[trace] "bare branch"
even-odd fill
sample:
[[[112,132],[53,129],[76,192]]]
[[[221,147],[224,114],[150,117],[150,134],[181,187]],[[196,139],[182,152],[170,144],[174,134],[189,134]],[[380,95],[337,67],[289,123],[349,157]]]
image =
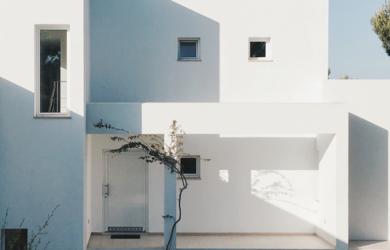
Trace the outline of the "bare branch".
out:
[[[8,221],[6,220],[8,220],[9,212],[9,208],[7,208],[5,214],[4,218],[3,219],[3,223],[1,229],[5,229],[5,228],[7,225]]]
[[[54,215],[56,211],[60,206],[58,203],[47,216],[47,217],[43,224],[39,226],[35,234],[32,230],[32,235],[27,245],[27,248],[28,250],[37,249],[37,248],[41,243],[40,235],[41,236],[47,234],[46,231],[45,231],[48,226],[50,221]]]
[[[19,225],[19,228],[23,228],[22,227],[25,221],[25,218],[23,218]]]

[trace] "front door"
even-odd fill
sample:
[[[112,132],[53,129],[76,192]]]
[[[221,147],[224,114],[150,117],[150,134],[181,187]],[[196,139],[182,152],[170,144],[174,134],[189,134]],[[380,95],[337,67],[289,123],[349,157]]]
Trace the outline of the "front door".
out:
[[[105,182],[103,186],[103,193],[105,204],[104,220],[105,224],[105,230],[113,232],[145,231],[146,211],[146,180],[147,166],[143,159],[138,159],[143,155],[138,152],[128,152],[118,154],[106,153],[106,171]]]

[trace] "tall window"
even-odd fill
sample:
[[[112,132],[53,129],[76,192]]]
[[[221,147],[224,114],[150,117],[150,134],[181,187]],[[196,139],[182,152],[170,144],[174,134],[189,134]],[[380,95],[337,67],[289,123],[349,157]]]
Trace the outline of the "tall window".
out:
[[[37,116],[68,116],[68,76],[67,40],[68,30],[66,29],[60,29],[55,27],[45,28],[38,28],[39,44],[39,52],[37,56],[39,57],[39,71],[36,73],[40,76],[38,81],[39,87],[35,90],[40,93],[37,96],[36,104]]]

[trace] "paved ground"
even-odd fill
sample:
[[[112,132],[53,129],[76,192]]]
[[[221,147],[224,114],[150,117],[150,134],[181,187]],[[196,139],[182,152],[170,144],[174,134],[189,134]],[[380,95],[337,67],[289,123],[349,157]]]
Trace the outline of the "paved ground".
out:
[[[349,245],[349,249],[352,250],[390,250],[390,242],[388,241],[351,241]]]
[[[315,235],[269,235],[251,234],[247,235],[241,234],[188,234],[180,235],[179,233],[177,241],[177,249],[243,249],[247,250],[260,249],[265,249],[269,250],[274,249],[299,249],[328,250],[334,249],[334,247]],[[150,234],[141,235],[141,239],[110,239],[110,235],[92,235],[88,247],[89,250],[118,249],[161,249],[163,245],[163,240],[162,235]]]

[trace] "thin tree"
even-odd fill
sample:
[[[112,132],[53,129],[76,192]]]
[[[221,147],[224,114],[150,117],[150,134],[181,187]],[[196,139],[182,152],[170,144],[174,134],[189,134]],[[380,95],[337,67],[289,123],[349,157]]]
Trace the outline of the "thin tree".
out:
[[[168,242],[166,246],[166,250],[169,250],[177,224],[182,220],[182,197],[184,190],[186,190],[188,186],[187,180],[180,167],[179,155],[183,154],[183,135],[184,133],[175,120],[172,123],[169,128],[169,131],[165,139],[161,136],[157,135],[133,135],[129,133],[129,131],[114,126],[101,120],[93,125],[96,127],[102,129],[112,130],[126,134],[126,136],[114,136],[110,139],[123,144],[117,148],[108,151],[112,153],[121,153],[130,151],[133,149],[137,149],[143,151],[144,155],[139,157],[148,163],[152,163],[156,162],[168,168],[171,172],[176,174],[179,176],[181,183],[179,190],[178,201],[178,216],[171,228]],[[163,216],[165,218],[174,218],[173,215],[168,214]]]

